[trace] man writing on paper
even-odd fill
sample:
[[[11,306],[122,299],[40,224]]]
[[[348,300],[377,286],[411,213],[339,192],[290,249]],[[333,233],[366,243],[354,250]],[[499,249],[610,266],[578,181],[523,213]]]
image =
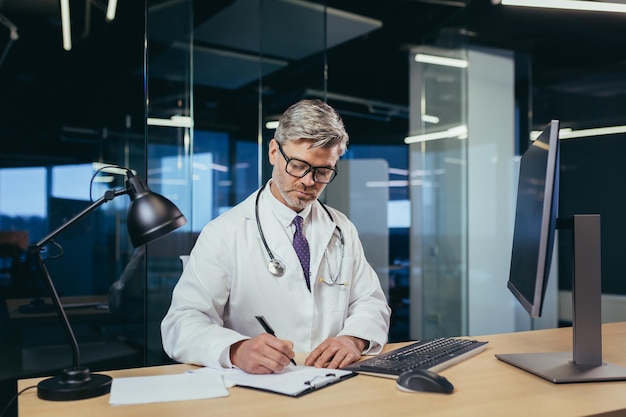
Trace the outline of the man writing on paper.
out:
[[[164,349],[170,357],[180,362],[226,367],[234,366],[250,373],[280,372],[294,357],[294,351],[309,352],[304,364],[317,367],[340,368],[358,360],[362,354],[378,354],[387,340],[390,311],[376,274],[367,262],[355,227],[342,213],[321,203],[316,198],[335,177],[337,160],[346,152],[348,137],[340,115],[331,107],[321,100],[303,100],[289,107],[281,117],[273,139],[269,143],[269,161],[273,167],[272,178],[262,187],[237,206],[207,224],[199,236],[173,294],[170,308],[161,325]],[[276,332],[276,337],[264,331],[255,316],[263,316]]]

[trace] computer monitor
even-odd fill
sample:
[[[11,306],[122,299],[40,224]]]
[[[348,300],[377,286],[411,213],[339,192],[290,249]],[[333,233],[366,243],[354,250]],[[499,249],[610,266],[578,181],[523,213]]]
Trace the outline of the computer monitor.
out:
[[[553,250],[558,209],[560,152],[558,136],[559,122],[554,120],[530,146],[521,158],[518,187],[512,251],[508,288],[532,317],[536,318],[541,316],[548,280]]]
[[[555,383],[626,380],[626,369],[602,361],[601,322],[600,215],[596,214],[575,215],[570,219],[558,219],[559,173],[560,162],[559,139],[559,121],[552,120],[521,158],[509,280],[507,286],[531,317],[541,317],[557,228],[571,229],[573,240],[572,326],[573,348],[568,352],[552,352],[496,354],[499,359]]]

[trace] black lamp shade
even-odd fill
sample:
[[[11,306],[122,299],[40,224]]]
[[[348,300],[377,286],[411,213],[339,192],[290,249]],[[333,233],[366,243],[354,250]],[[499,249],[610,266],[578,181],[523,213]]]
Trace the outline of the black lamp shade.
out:
[[[170,232],[186,224],[187,220],[177,207],[168,199],[159,194],[152,192],[140,177],[129,175],[127,181],[127,187],[131,201],[127,216],[127,226],[129,235],[133,246],[137,247],[143,245],[161,237]]]

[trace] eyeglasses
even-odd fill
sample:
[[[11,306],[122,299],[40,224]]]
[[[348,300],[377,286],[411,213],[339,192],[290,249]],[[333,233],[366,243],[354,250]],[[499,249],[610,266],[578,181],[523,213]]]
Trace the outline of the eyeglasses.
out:
[[[315,167],[308,163],[299,159],[289,158],[284,152],[280,143],[277,142],[279,150],[286,162],[285,170],[288,174],[298,178],[302,178],[312,171],[313,173],[313,180],[318,183],[328,184],[335,178],[338,173],[337,169],[325,167]]]

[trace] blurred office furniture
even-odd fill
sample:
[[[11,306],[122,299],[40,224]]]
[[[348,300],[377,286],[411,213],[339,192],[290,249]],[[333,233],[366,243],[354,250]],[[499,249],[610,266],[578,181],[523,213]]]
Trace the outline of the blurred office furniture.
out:
[[[24,284],[23,278],[25,271],[24,259],[29,237],[28,231],[0,231],[0,290],[2,294],[11,295],[16,295]]]

